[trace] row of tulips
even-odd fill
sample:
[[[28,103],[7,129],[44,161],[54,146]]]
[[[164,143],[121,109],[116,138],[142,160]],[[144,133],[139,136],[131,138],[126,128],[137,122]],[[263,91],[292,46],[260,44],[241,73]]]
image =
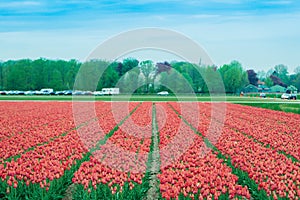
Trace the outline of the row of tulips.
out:
[[[227,108],[225,124],[227,126],[243,133],[266,146],[268,146],[280,152],[284,152],[291,156],[299,161],[300,159],[300,149],[299,145],[300,132],[298,129],[298,124],[295,123],[295,119],[300,119],[299,115],[290,113],[285,113],[277,111],[267,110],[265,108],[265,113],[263,113],[261,108],[256,108],[247,106],[243,106],[234,104],[227,104]],[[204,104],[203,108],[207,116],[211,117],[210,111],[211,107],[211,104]],[[270,119],[266,116],[275,116],[277,117],[270,117]],[[291,118],[287,121],[287,117]]]
[[[244,119],[250,120],[254,123],[266,123],[271,124],[276,123],[278,126],[278,128],[284,128],[285,124],[291,125],[293,128],[293,126],[298,124],[300,119],[300,116],[296,114],[292,113],[275,111],[273,110],[254,107],[252,107],[236,104],[228,104],[228,110],[240,112],[241,117]],[[254,120],[253,118],[255,115],[255,117],[259,116],[258,118]],[[295,131],[291,128],[290,130],[289,128],[289,132]],[[290,127],[285,127],[288,128]]]
[[[139,151],[141,153],[147,154],[149,152],[149,148],[151,141],[151,136],[152,124],[151,126],[152,119],[152,115],[151,111],[152,107],[152,102],[144,102],[124,123],[120,125],[118,129],[109,140],[109,142],[116,145],[116,147],[121,148],[122,151],[131,152],[135,153]]]
[[[224,121],[220,121],[216,116],[212,116],[211,110],[212,108],[212,104],[206,103],[200,103],[199,106],[203,112],[201,112],[202,116],[211,118],[216,125],[216,121],[224,124],[224,125],[242,133],[265,146],[270,147],[274,149],[279,152],[284,152],[285,156],[286,155],[294,160],[300,160],[300,150],[299,143],[300,133],[298,129],[298,124],[295,124],[293,119],[300,118],[297,114],[278,112],[280,111],[265,110],[265,113],[263,113],[261,108],[256,108],[247,106],[243,106],[235,104],[226,104],[227,109]],[[275,117],[268,119],[266,113]],[[287,117],[291,117],[291,121],[287,121]],[[200,125],[204,121],[200,119]],[[274,122],[274,119],[279,120]]]
[[[300,164],[293,162],[285,156],[272,149],[263,147],[261,144],[257,143],[245,136],[231,129],[225,127],[220,138],[216,146],[222,153],[230,157],[234,166],[241,169],[249,174],[249,177],[255,181],[259,185],[259,189],[264,189],[267,193],[268,196],[273,196],[273,198],[286,197],[293,199],[300,196]]]
[[[0,165],[1,184],[3,188],[6,186],[6,193],[1,194],[8,198],[12,197],[16,198],[15,194],[19,195],[18,199],[35,199],[50,198],[50,195],[57,193],[57,182],[65,175],[66,171],[76,170],[72,168],[76,163],[83,159],[85,150],[79,141],[79,138],[75,130],[73,130],[65,136],[57,138],[50,142],[44,145],[38,146],[32,151],[28,151],[15,160],[10,161]],[[37,191],[43,191],[41,192],[35,192]]]
[[[94,118],[99,118],[100,124],[102,125],[102,129],[106,130],[110,130],[115,123],[107,123],[107,117],[113,118],[112,114],[108,115],[111,111],[111,107],[109,103],[100,102],[95,104],[95,111],[91,111],[87,108],[89,108],[88,103],[81,103],[81,109],[75,112],[73,112],[71,103],[61,102],[63,103],[57,102],[57,106],[52,109],[65,111],[64,115],[60,115],[60,120],[55,120],[49,121],[43,126],[38,126],[31,129],[27,129],[27,126],[23,127],[22,134],[17,134],[10,137],[4,139],[0,141],[0,163],[9,158],[13,156],[18,155],[28,150],[28,149],[47,142],[54,138],[61,136],[72,130],[81,126],[85,123],[90,121]],[[40,104],[40,110],[36,111],[43,113],[45,110],[41,110],[48,107],[44,106],[45,102],[33,102],[36,104]],[[78,120],[74,121],[73,118],[73,114],[76,114],[75,118]],[[32,103],[25,103],[30,107]],[[18,126],[17,122],[14,126]],[[8,146],[10,147],[9,149],[5,148]]]
[[[290,155],[294,157],[300,161],[300,147],[298,144],[300,143],[300,139],[299,120],[297,124],[293,123],[292,120],[281,123],[282,122],[280,117],[277,116],[278,122],[261,117],[257,111],[258,109],[254,108],[252,114],[253,115],[248,115],[244,118],[240,118],[239,112],[230,110],[231,107],[235,107],[237,105],[229,105],[228,113],[231,117],[227,117],[226,125],[246,134],[247,135],[252,137],[256,140],[264,144],[272,147],[276,150],[285,152]],[[295,114],[289,114],[293,120],[299,115]],[[274,115],[281,116],[282,112],[279,112]],[[238,105],[237,107],[243,107]]]
[[[151,140],[148,136],[151,131],[151,113],[152,103],[145,102],[138,106],[136,110],[118,126],[106,141],[100,145],[98,150],[93,151],[93,155],[90,160],[83,163],[72,179],[73,183],[76,184],[76,193],[74,194],[74,198],[88,199],[117,198],[126,198],[139,199],[143,196],[142,182],[146,169],[147,157],[149,152]],[[137,119],[142,117],[145,119],[141,121]],[[136,104],[130,103],[131,104],[136,106]]]
[[[209,138],[221,154],[225,156],[225,158],[230,159],[234,167],[242,170],[258,185],[258,189],[261,189],[266,192],[265,196],[259,198],[285,198],[296,199],[300,197],[300,164],[289,159],[285,156],[270,148],[266,148],[259,143],[254,141],[240,132],[233,129],[227,123],[228,119],[227,120],[220,134],[216,134],[214,135],[209,133],[209,128],[212,120],[214,121],[213,117],[210,113],[209,104],[199,104],[203,107],[202,111],[204,116],[201,120],[201,127],[198,127],[198,131]],[[229,115],[225,117],[230,119],[233,122],[239,116],[231,116]],[[273,143],[278,141],[274,140]]]
[[[78,112],[76,112],[78,121],[83,122],[96,114],[97,115],[94,119],[77,126],[75,130],[75,124],[70,118],[70,123],[51,125],[48,130],[43,132],[45,135],[45,143],[34,143],[39,145],[34,146],[33,142],[30,150],[21,153],[15,158],[10,161],[3,161],[0,165],[0,197],[18,199],[37,199],[48,198],[53,199],[61,197],[72,178],[73,174],[79,167],[81,163],[89,158],[86,147],[84,144],[80,133],[86,133],[86,127],[93,126],[94,122],[100,123],[105,121],[109,118],[113,119],[109,123],[100,125],[105,130],[109,130],[106,126],[115,123],[112,115],[110,103],[97,102],[95,105],[95,112],[91,112],[86,104],[79,105],[83,108]],[[53,131],[61,137],[51,137]],[[70,130],[64,134],[64,130]],[[52,123],[49,121],[48,125]],[[129,107],[137,106],[135,105]]]
[[[116,117],[114,114],[112,109],[120,109],[125,107],[124,103],[116,103],[113,107],[111,102],[98,102],[94,103],[86,102],[77,102],[75,106],[77,110],[74,110],[74,116],[76,124],[80,124],[84,122],[89,120],[91,118],[95,120],[91,120],[88,126],[84,126],[77,130],[81,140],[87,150],[91,151],[94,147],[95,148],[98,142],[104,140],[107,134],[114,129],[120,121],[126,117],[126,115],[124,112]],[[131,111],[139,104],[134,103],[129,105],[128,109]],[[80,113],[86,113],[81,110],[87,111],[85,110],[91,110],[84,115],[80,115]]]
[[[64,111],[63,115],[61,114],[59,118],[61,120],[51,120],[47,117],[48,113],[47,111],[48,109],[45,102],[27,102],[22,104],[24,104],[30,107],[34,104],[40,105],[39,110],[38,108],[30,114],[33,115],[37,112],[40,113],[45,113],[44,119],[41,116],[41,121],[43,121],[43,126],[37,126],[27,129],[29,128],[25,126],[21,128],[23,129],[20,134],[16,134],[10,137],[4,138],[0,141],[0,162],[3,162],[4,160],[16,155],[20,154],[28,150],[28,149],[47,142],[52,139],[68,132],[76,128],[73,118],[72,108],[72,104],[64,102],[60,103],[57,102],[57,104],[55,107],[50,105],[49,107],[58,112]],[[77,114],[78,118],[87,118],[82,116],[87,116],[88,111],[84,110]],[[17,127],[20,125],[16,123],[12,126]],[[27,122],[31,120],[30,119],[25,118]],[[10,148],[6,148],[8,145]],[[5,124],[2,126],[6,127]]]
[[[68,116],[68,118],[72,116],[71,104],[63,102],[58,103],[56,102],[42,103],[44,102],[28,102],[24,103],[16,102],[2,102],[0,106],[1,113],[0,120],[1,127],[0,128],[0,141],[8,137],[12,137],[16,134],[20,134],[26,131],[34,131],[39,127],[44,126],[53,121],[60,120]]]
[[[160,150],[161,162],[161,174],[158,175],[160,180],[160,190],[163,198],[170,199],[181,197],[188,197],[194,199],[211,199],[228,198],[241,197],[250,198],[250,194],[247,188],[237,184],[238,180],[237,176],[231,173],[231,168],[222,163],[222,160],[220,159],[208,149],[200,136],[196,135],[188,125],[181,120],[168,104],[164,103],[160,103],[157,107],[162,107],[165,114],[157,112],[158,125],[164,127],[160,127],[160,142],[165,143],[172,144],[172,146],[168,146],[167,151],[163,146]],[[175,131],[168,131],[172,128],[174,121],[181,126]],[[161,119],[165,115],[169,116],[165,124],[160,123]],[[176,148],[176,154],[173,152]]]
[[[261,108],[255,108],[251,107],[232,104],[227,104],[226,120],[224,120],[224,125],[242,133],[253,139],[253,140],[263,144],[265,146],[273,148],[277,151],[284,152],[294,159],[292,160],[300,160],[300,149],[299,145],[300,132],[297,127],[299,126],[292,121],[294,120],[286,121],[285,115],[287,114],[278,111],[271,111],[272,113],[276,112],[276,119],[279,121],[268,120],[264,114],[264,117],[259,115],[263,113],[260,112]],[[212,116],[210,111],[212,104],[205,103],[201,104],[204,116],[210,117],[214,120],[211,121],[218,121],[215,116]],[[287,115],[293,119],[299,117],[297,114],[288,113]],[[271,114],[269,110],[265,110],[266,113]],[[277,116],[284,116],[281,118]],[[250,109],[253,112],[249,112]]]

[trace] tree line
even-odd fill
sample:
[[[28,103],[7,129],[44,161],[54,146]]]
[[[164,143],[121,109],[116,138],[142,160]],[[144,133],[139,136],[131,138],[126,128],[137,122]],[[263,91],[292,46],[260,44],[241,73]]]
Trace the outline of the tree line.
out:
[[[176,93],[191,93],[189,92],[201,93],[214,92],[239,93],[246,85],[251,84],[255,85],[264,84],[268,87],[278,84],[285,87],[292,84],[300,90],[300,67],[296,68],[295,73],[290,75],[288,72],[288,67],[284,65],[278,65],[266,72],[262,71],[256,72],[252,69],[245,70],[238,61],[233,61],[229,64],[225,64],[219,67],[215,66],[201,66],[186,62],[163,62],[155,63],[151,60],[139,61],[133,58],[127,58],[120,62],[118,61],[110,62],[102,60],[91,60],[82,63],[76,60],[52,60],[41,58],[36,60],[26,59],[5,61],[0,63],[0,90],[19,90],[23,91],[34,90],[39,90],[43,88],[52,88],[56,91],[67,90],[80,89],[93,91],[108,87],[119,87],[121,93],[155,93],[159,91],[165,90]]]

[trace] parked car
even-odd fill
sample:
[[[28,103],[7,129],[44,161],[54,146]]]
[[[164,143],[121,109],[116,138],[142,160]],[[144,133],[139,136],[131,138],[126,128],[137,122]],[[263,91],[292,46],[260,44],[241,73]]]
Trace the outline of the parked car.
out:
[[[264,93],[260,93],[260,97],[262,98],[266,98],[266,94]]]
[[[6,95],[6,92],[4,91],[0,91],[0,95]]]
[[[84,92],[82,91],[75,91],[71,94],[74,95],[84,95]]]
[[[64,95],[72,95],[72,92],[74,91],[70,90],[66,90],[65,92],[64,90]]]
[[[40,90],[42,95],[54,95],[55,94],[53,89],[51,88],[45,88]]]
[[[98,96],[103,96],[104,95],[102,91],[95,91],[94,90],[93,95]]]
[[[292,99],[296,100],[297,99],[297,95],[295,94],[284,93],[281,95],[281,99]]]
[[[169,95],[168,91],[160,91],[162,92],[158,92],[157,95],[161,96],[165,96]]]
[[[26,91],[25,90],[24,95],[35,95],[35,91]]]
[[[17,91],[17,95],[24,95],[26,93],[23,91]]]
[[[89,91],[85,91],[84,90],[83,95],[93,95],[93,92]]]
[[[55,95],[64,95],[64,91],[57,91],[56,90]]]
[[[16,95],[16,91],[12,90],[8,91],[5,93],[8,95]]]

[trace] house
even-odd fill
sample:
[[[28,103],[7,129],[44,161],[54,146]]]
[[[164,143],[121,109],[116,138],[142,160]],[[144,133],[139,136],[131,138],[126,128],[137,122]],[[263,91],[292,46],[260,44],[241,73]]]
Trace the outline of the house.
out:
[[[295,86],[291,85],[287,87],[287,91],[290,91],[292,93],[297,93],[298,91],[298,90]]]
[[[258,87],[257,87],[254,85],[250,84],[246,86],[243,90],[244,93],[257,93],[259,91]]]
[[[266,85],[262,84],[259,84],[258,87],[259,92],[264,92],[262,93],[270,92],[270,87],[269,89]]]
[[[273,93],[284,93],[286,90],[286,88],[279,85],[275,85],[275,86],[270,87],[270,91]]]

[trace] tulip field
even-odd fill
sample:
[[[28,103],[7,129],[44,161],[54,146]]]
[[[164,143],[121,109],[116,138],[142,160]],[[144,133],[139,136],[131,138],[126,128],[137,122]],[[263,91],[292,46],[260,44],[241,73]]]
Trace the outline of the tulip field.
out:
[[[215,103],[207,102],[84,102],[75,103],[70,101],[60,102],[50,101],[46,102],[38,101],[2,101],[0,107],[0,199],[166,199],[300,199],[300,115],[296,114],[222,102]]]

